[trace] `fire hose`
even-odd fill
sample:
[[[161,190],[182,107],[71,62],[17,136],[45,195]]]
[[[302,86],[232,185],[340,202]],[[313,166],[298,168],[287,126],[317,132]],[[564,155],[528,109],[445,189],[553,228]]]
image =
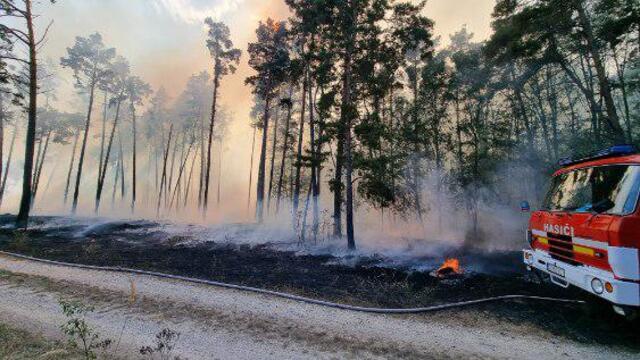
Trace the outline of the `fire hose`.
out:
[[[581,300],[517,294],[497,296],[479,299],[415,308],[383,308],[356,306],[309,298],[291,294],[248,286],[232,284],[215,281],[188,277],[157,272],[119,267],[86,265],[37,258],[25,255],[8,252],[0,251],[0,255],[52,265],[66,267],[98,271],[120,273],[142,275],[167,279],[177,280],[189,283],[199,284],[273,296],[304,303],[345,310],[369,313],[392,314],[411,314],[432,312],[449,309],[500,301],[515,300],[530,300],[578,304],[582,304],[586,302]]]

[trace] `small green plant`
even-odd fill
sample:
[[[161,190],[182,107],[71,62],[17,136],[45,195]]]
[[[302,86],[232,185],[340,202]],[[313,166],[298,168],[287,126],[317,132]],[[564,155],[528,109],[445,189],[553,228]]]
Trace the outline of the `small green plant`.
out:
[[[86,321],[86,315],[94,310],[92,306],[87,306],[77,301],[71,301],[59,300],[63,312],[67,319],[67,322],[61,326],[61,329],[68,339],[70,346],[80,349],[85,359],[90,360],[97,359],[96,351],[100,350],[104,353],[111,344],[113,342],[109,339],[100,340],[100,335],[93,330]]]
[[[156,334],[156,338],[154,346],[146,346],[140,349],[140,354],[153,359],[158,358],[162,360],[180,360],[180,357],[172,355],[173,350],[180,337],[180,333],[168,328],[166,328]]]

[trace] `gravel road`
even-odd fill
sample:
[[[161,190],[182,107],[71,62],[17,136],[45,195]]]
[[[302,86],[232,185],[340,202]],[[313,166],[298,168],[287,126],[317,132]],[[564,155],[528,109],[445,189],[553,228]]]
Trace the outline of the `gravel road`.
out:
[[[53,338],[60,338],[59,325],[64,322],[58,303],[60,298],[82,300],[95,306],[96,310],[87,320],[102,336],[119,342],[118,348],[112,347],[111,351],[120,358],[139,358],[138,348],[153,344],[155,334],[165,327],[182,333],[174,353],[188,359],[379,358],[507,358],[530,359],[554,358],[571,359],[627,359],[639,356],[630,350],[569,341],[543,330],[494,318],[481,310],[469,309],[425,315],[393,316],[357,313],[305,304],[262,295],[149,277],[61,267],[0,256],[0,321]]]

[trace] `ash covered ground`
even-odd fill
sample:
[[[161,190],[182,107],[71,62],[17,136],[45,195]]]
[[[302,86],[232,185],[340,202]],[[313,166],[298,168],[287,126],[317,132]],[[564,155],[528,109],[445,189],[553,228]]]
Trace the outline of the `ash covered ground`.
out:
[[[608,306],[575,289],[564,289],[543,283],[525,271],[519,251],[499,251],[487,252],[456,247],[441,243],[408,242],[408,249],[377,252],[365,249],[353,254],[340,250],[340,245],[324,241],[313,244],[302,244],[279,229],[268,229],[249,224],[236,224],[214,227],[191,226],[143,221],[121,221],[89,218],[35,217],[28,232],[14,231],[12,215],[0,216],[0,249],[42,258],[83,264],[134,268],[289,292],[310,297],[350,304],[385,307],[417,307],[510,294],[524,294],[589,300],[588,306],[529,301],[493,303],[474,307],[479,311],[516,323],[527,323],[578,341],[623,345],[640,349],[638,323],[627,323],[612,314]],[[442,279],[430,275],[446,258],[459,258],[463,274]]]

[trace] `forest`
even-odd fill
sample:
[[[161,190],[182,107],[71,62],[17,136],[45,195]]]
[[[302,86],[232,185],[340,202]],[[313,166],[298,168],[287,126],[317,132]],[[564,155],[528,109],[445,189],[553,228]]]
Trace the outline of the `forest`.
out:
[[[128,60],[98,34],[79,34],[62,58],[46,61],[38,56],[46,42],[50,27],[36,26],[33,0],[0,0],[0,206],[10,176],[20,177],[21,199],[18,211],[17,226],[26,226],[35,202],[62,202],[69,213],[75,213],[80,198],[91,199],[98,214],[106,201],[118,199],[134,215],[143,205],[165,219],[185,209],[197,209],[205,218],[211,205],[220,199],[220,184],[225,175],[221,156],[227,125],[235,120],[220,101],[221,86],[243,61],[255,71],[245,82],[254,94],[252,133],[251,163],[246,164],[247,194],[234,202],[248,203],[257,223],[286,218],[302,242],[327,237],[345,240],[349,249],[357,248],[358,213],[374,212],[431,227],[448,216],[446,209],[453,208],[469,219],[467,240],[471,245],[482,237],[480,215],[486,202],[513,206],[526,198],[536,204],[543,196],[545,184],[560,158],[587,153],[611,144],[640,144],[640,1],[631,0],[497,0],[492,16],[492,34],[487,41],[477,41],[465,26],[445,41],[434,35],[434,23],[424,9],[426,3],[385,0],[284,0],[289,8],[289,18],[261,20],[245,53],[223,20],[208,18],[203,26],[208,31],[205,46],[211,56],[210,68],[192,76],[180,96],[172,100],[163,88],[154,89],[131,69]],[[50,104],[56,96],[60,69],[71,70],[78,97],[75,112],[59,111]],[[59,193],[45,193],[53,166],[65,184]],[[66,159],[49,155],[52,147],[64,147]]]

